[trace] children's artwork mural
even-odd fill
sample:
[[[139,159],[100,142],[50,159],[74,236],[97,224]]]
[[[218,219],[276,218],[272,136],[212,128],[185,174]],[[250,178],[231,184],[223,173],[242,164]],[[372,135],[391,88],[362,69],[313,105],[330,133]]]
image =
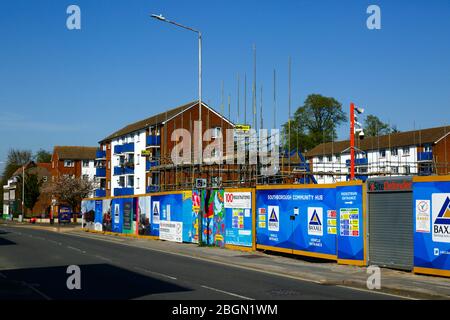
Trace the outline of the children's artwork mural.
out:
[[[112,231],[111,209],[111,207],[112,199],[105,199],[103,200],[102,201],[102,231]]]
[[[138,215],[139,219],[138,232],[139,235],[150,235],[151,231],[150,205],[151,197],[149,196],[145,196],[143,197],[139,197],[138,200]]]

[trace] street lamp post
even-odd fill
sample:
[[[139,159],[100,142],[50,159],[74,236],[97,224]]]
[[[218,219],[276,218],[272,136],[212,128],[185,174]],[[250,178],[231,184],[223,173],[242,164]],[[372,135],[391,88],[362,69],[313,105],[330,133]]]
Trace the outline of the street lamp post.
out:
[[[199,117],[198,121],[201,123],[202,119],[202,35],[200,31],[195,29],[178,23],[167,19],[161,15],[151,14],[151,17],[160,21],[166,22],[174,25],[188,30],[194,32],[198,35],[198,91],[199,113]],[[201,146],[202,140],[201,141],[202,131],[202,125],[201,125],[199,135],[198,153],[199,159],[198,159],[201,163],[202,155],[202,150]]]
[[[202,33],[198,30],[178,23],[167,19],[161,15],[151,14],[150,16],[153,18],[163,22],[169,23],[176,26],[193,32],[198,35],[198,96],[199,112],[199,116],[198,121],[200,126],[198,136],[198,164],[200,165],[202,161],[202,106]],[[202,245],[203,223],[203,213],[200,205],[199,216],[199,245]],[[196,162],[194,158],[194,165]],[[199,171],[200,173],[200,166]]]

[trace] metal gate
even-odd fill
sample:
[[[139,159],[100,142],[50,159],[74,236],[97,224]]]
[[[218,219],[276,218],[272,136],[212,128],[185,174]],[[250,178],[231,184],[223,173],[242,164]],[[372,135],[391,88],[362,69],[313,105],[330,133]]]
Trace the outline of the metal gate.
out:
[[[369,217],[368,221],[369,227],[369,264],[411,271],[413,267],[413,210],[412,187],[412,181],[411,177],[395,177],[393,178],[376,178],[368,180],[368,209]]]

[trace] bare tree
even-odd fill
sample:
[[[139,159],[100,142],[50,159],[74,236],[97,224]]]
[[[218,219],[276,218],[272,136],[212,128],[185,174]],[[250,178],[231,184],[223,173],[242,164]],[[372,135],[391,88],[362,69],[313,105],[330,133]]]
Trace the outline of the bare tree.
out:
[[[95,184],[93,180],[89,180],[82,178],[75,178],[68,176],[61,176],[54,182],[50,185],[47,191],[57,198],[60,202],[66,204],[70,206],[74,213],[81,204],[82,199],[86,198],[93,192],[95,188]]]

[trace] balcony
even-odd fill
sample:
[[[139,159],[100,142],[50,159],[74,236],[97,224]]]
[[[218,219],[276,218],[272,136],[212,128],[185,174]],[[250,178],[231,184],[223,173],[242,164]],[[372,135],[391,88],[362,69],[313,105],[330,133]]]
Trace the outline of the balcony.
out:
[[[106,177],[106,168],[104,167],[97,167],[96,170],[96,177],[103,178],[101,177]]]
[[[106,190],[104,189],[96,189],[95,192],[95,197],[105,197],[106,195]]]
[[[134,143],[126,143],[128,144],[116,145],[114,148],[114,152],[115,154],[130,153],[134,153]]]
[[[97,150],[96,153],[96,159],[106,159],[106,151],[102,150]]]
[[[419,152],[418,151],[417,156],[418,161],[431,161],[433,160],[433,156],[432,152]]]
[[[146,140],[147,146],[160,146],[160,136],[152,135],[150,135],[146,137]]]
[[[120,196],[133,195],[134,193],[134,188],[129,187],[127,188],[114,188],[114,196]]]
[[[159,161],[146,161],[146,171],[149,171],[151,168],[159,165]]]
[[[160,190],[160,186],[158,185],[149,185],[151,186],[147,186],[146,189],[146,193],[158,192]]]
[[[119,175],[134,174],[134,165],[133,167],[127,166],[115,166],[113,170],[113,174],[115,175]]]

